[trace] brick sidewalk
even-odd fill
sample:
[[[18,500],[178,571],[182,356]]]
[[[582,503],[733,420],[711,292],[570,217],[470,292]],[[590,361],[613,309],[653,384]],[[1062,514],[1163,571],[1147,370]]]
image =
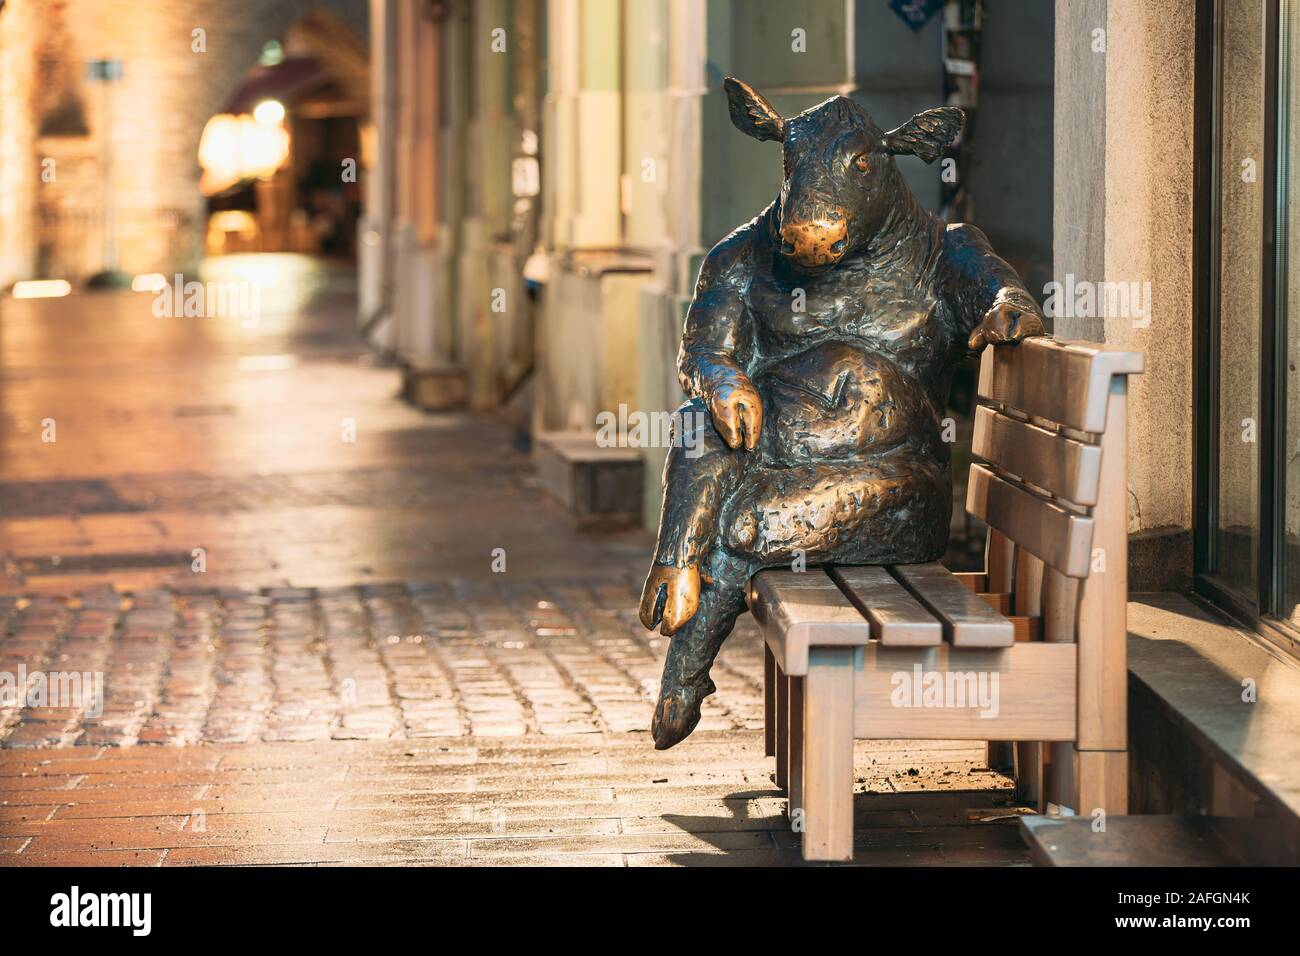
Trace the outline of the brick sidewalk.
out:
[[[0,753],[0,865],[387,864],[486,865],[781,865],[801,862],[757,732],[698,732],[689,742],[665,754],[652,751],[644,734],[464,738],[128,749],[83,748]],[[856,801],[857,863],[865,865],[1024,864],[1028,856],[1018,836],[1005,778],[976,768],[980,753],[968,744],[928,745],[924,755],[898,742],[858,746],[859,791]]]

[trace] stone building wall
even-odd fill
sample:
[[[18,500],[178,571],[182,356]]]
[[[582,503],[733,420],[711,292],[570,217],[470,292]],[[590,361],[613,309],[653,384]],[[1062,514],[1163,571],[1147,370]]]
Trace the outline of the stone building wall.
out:
[[[34,143],[35,37],[38,5],[34,0],[11,0],[0,13],[0,289],[29,275],[34,265],[35,250],[30,241],[33,229],[35,185],[38,180]]]
[[[438,143],[431,159],[420,153],[420,111],[406,94],[408,48],[422,49],[391,0],[376,0],[374,103],[380,157],[396,156],[393,170],[371,176],[362,264],[362,321],[377,349],[397,355],[416,375],[463,375],[474,407],[499,406],[532,356],[533,432],[595,431],[598,416],[621,407],[647,414],[667,413],[681,401],[673,364],[701,259],[727,232],[756,215],[779,191],[781,148],[747,138],[732,127],[721,82],[730,73],[749,81],[789,116],[838,93],[852,96],[888,128],[944,101],[942,31],[938,16],[914,32],[889,5],[860,0],[450,0],[432,14],[438,36],[421,55],[436,57]],[[986,200],[992,239],[1046,270],[1051,244],[1052,10],[1037,0],[1004,0],[988,26],[991,54],[1016,61],[990,73],[989,99],[1001,122],[988,128],[988,154],[970,173],[978,199]],[[391,175],[398,193],[431,167],[439,185],[432,238],[414,236],[423,217],[378,186]],[[530,140],[539,144],[540,196],[514,195],[510,165]],[[939,209],[939,169],[904,156],[899,166],[923,205]],[[664,448],[645,448],[645,517],[656,516]],[[519,283],[526,261],[539,286],[535,309]],[[994,150],[1005,138],[1016,142],[1015,158]],[[382,292],[392,286],[391,310]]]
[[[1131,383],[1129,429],[1129,513],[1134,590],[1173,588],[1189,581],[1191,561],[1192,493],[1192,271],[1194,19],[1180,0],[1057,0],[1054,275],[1059,281],[1150,283],[1150,316],[1072,316],[1056,320],[1058,336],[1100,341],[1146,353],[1146,370]]]

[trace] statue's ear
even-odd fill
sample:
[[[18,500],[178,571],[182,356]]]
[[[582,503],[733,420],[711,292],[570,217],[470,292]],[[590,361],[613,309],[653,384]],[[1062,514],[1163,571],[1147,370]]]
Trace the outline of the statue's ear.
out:
[[[729,112],[732,122],[739,130],[756,139],[781,141],[784,137],[785,129],[784,120],[771,104],[759,93],[747,84],[729,76],[724,79],[724,87],[727,95]]]
[[[963,110],[955,107],[940,107],[918,113],[900,127],[885,134],[885,143],[890,153],[914,155],[931,164],[957,137],[963,126],[965,118]]]

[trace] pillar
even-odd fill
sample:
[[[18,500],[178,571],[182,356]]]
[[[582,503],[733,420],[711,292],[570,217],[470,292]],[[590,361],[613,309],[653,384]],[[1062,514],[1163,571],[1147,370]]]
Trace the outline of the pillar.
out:
[[[369,131],[369,163],[364,174],[364,209],[358,225],[359,325],[375,347],[386,352],[394,347],[396,335],[393,311],[396,277],[393,229],[396,163],[397,63],[397,0],[371,0],[370,42],[372,119]]]
[[[1056,0],[1054,274],[1055,281],[1149,283],[1150,315],[1066,315],[1055,318],[1056,335],[1100,341],[1147,353],[1147,368],[1130,384],[1129,532],[1149,532],[1130,543],[1130,550],[1150,544],[1160,554],[1190,563],[1192,427],[1191,409],[1194,20],[1188,5],[1177,0]],[[1174,535],[1182,546],[1152,540],[1152,535]],[[1149,562],[1135,558],[1130,563],[1139,567]],[[1188,567],[1169,572],[1190,574]]]

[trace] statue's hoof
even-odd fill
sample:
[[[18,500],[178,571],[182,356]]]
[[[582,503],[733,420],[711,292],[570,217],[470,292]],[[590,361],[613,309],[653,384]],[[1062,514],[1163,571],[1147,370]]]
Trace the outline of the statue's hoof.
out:
[[[698,609],[701,589],[701,580],[698,568],[694,566],[682,567],[660,565],[656,564],[651,569],[644,586],[639,611],[641,621],[646,628],[652,630],[662,622],[661,633],[671,637],[693,617]]]
[[[656,750],[666,750],[683,740],[696,728],[701,716],[701,707],[704,699],[717,690],[712,680],[706,677],[702,684],[679,685],[671,689],[662,688],[652,721],[651,731]]]

